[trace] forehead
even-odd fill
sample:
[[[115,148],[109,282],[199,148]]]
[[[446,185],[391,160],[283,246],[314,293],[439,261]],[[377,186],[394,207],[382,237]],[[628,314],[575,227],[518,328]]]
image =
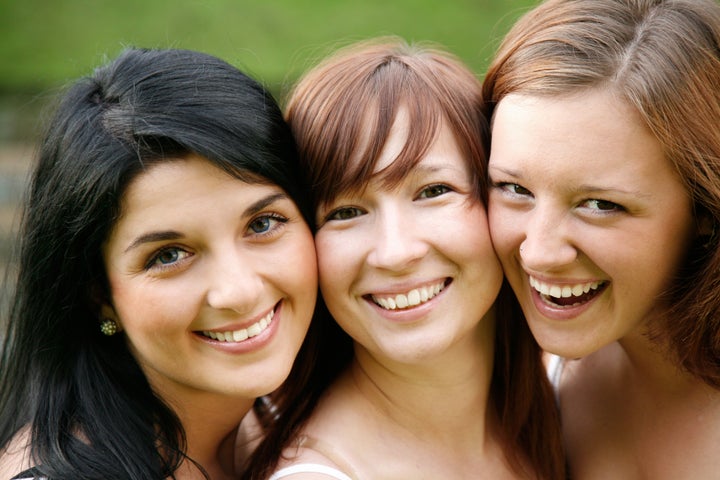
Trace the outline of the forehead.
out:
[[[646,149],[662,154],[661,145],[641,119],[640,115],[628,104],[607,90],[589,90],[584,92],[566,96],[529,96],[513,94],[502,99],[496,108],[492,124],[491,161],[499,159],[497,154],[510,152],[525,156],[534,156],[539,158],[563,156],[572,157],[580,166],[584,160],[597,156],[621,155],[628,158],[636,149]]]
[[[493,123],[489,166],[491,176],[503,172],[521,180],[525,186],[534,188],[549,187],[570,190],[587,189],[624,188],[639,192],[657,191],[660,185],[675,186],[681,184],[679,175],[665,155],[662,145],[645,124],[639,114],[627,103],[606,90],[591,90],[578,94],[556,97],[534,97],[510,95],[503,99],[497,107]]]
[[[370,182],[380,182],[387,188],[392,188],[419,169],[433,169],[448,163],[455,163],[448,159],[458,156],[460,149],[454,133],[440,114],[433,122],[424,122],[423,127],[415,127],[418,118],[413,118],[407,108],[401,107],[386,134],[371,138],[373,129],[371,124],[363,130],[365,136],[356,152],[349,161],[349,171],[364,172],[364,174],[356,175],[354,182],[350,182],[350,190],[361,190],[367,187]],[[371,144],[381,137],[384,141],[383,145]],[[379,149],[379,153],[373,153],[375,148]],[[469,168],[469,164],[462,167]]]

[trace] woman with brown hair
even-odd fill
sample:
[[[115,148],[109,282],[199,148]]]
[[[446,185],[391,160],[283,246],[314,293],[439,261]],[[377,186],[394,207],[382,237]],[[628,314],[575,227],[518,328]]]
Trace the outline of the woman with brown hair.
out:
[[[518,297],[535,338],[549,352],[572,360],[555,360],[552,375],[558,379],[561,416],[572,478],[716,478],[720,423],[720,251],[717,232],[720,219],[720,47],[720,6],[714,0],[548,0],[522,18],[507,36],[489,70],[484,86],[487,110],[493,121],[489,174],[491,182],[489,213],[492,238],[508,279]]]

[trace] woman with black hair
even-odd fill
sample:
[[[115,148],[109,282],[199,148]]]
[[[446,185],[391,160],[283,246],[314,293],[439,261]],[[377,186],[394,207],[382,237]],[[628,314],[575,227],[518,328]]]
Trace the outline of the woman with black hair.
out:
[[[234,478],[242,459],[236,428],[258,397],[271,392],[287,378],[310,323],[316,300],[316,261],[311,230],[313,213],[300,179],[294,141],[273,98],[256,82],[218,58],[192,51],[130,49],[89,77],[77,81],[67,92],[54,117],[40,149],[24,210],[15,290],[5,330],[0,365],[0,478],[95,479]]]

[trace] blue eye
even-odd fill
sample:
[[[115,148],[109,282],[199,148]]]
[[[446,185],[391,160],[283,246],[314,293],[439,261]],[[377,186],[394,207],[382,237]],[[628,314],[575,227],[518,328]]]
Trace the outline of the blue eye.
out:
[[[268,217],[261,217],[254,220],[248,227],[256,233],[261,233],[265,232],[269,230],[271,226],[271,219]]]
[[[151,258],[146,267],[147,268],[157,267],[161,268],[173,265],[191,255],[189,252],[177,247],[168,247],[160,250]]]
[[[286,223],[288,219],[277,214],[266,214],[257,217],[250,222],[248,226],[248,233],[263,235],[274,232],[280,225]]]

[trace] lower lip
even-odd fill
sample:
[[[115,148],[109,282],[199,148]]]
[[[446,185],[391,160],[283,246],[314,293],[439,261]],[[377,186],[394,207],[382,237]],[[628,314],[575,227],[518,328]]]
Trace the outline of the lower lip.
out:
[[[412,323],[422,319],[427,316],[430,311],[434,308],[436,303],[442,298],[447,290],[452,287],[452,282],[449,282],[441,292],[426,302],[410,308],[390,310],[382,308],[371,300],[365,299],[375,311],[379,312],[383,317],[393,322],[402,324],[407,323]]]
[[[195,334],[195,337],[202,342],[212,347],[225,353],[236,354],[243,354],[253,352],[263,348],[272,341],[278,329],[281,320],[282,302],[280,302],[276,305],[274,315],[272,321],[267,328],[257,335],[240,342],[223,342],[215,340],[198,333]]]
[[[581,304],[575,306],[555,307],[547,304],[541,297],[539,292],[532,287],[528,287],[534,305],[541,315],[551,320],[566,321],[572,320],[580,315],[590,308],[592,305],[605,292],[601,292],[589,300]]]

